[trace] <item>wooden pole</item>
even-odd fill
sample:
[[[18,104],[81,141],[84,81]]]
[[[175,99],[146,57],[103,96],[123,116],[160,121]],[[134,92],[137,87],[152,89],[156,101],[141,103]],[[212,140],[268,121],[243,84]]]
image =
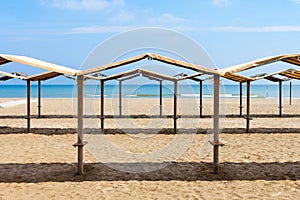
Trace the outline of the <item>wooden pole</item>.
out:
[[[105,83],[102,79],[101,82],[101,110],[100,108],[101,114],[100,118],[101,122],[101,130],[104,131],[104,85]]]
[[[78,132],[77,138],[78,156],[78,174],[81,175],[83,174],[83,76],[81,75],[79,76],[77,76],[77,87],[78,93],[77,104],[78,116],[77,123],[78,128],[77,132]]]
[[[247,109],[246,113],[247,111],[246,122],[246,133],[249,133],[250,121],[250,81],[247,81]]]
[[[119,116],[122,116],[122,82],[120,79],[119,84]]]
[[[31,118],[30,113],[30,93],[31,85],[30,80],[27,80],[27,130],[29,133],[30,129],[30,116]]]
[[[174,84],[174,118],[173,116],[174,120],[174,132],[176,135],[177,131],[177,82],[175,79]]]
[[[214,133],[213,137],[214,143],[213,161],[214,169],[214,173],[219,173],[219,83],[220,79],[219,75],[214,75],[214,114]]]
[[[292,103],[292,81],[290,81],[290,101],[289,102],[291,106]]]
[[[239,87],[240,91],[240,107],[239,105],[240,112],[239,116],[242,117],[242,112],[243,104],[242,106],[243,101],[242,96],[242,82],[239,83],[240,89]]]
[[[199,82],[199,90],[200,98],[199,96],[200,100],[199,104],[200,102],[200,119],[202,117],[203,111],[203,100],[202,102],[203,98],[203,82],[201,79]]]
[[[38,118],[42,117],[41,116],[41,80],[38,80]]]
[[[282,115],[282,81],[279,81],[279,117],[283,116]]]
[[[160,86],[159,92],[160,90],[159,94],[160,93],[159,99],[160,113],[160,117],[162,117],[162,80],[159,81],[160,85],[159,88]]]

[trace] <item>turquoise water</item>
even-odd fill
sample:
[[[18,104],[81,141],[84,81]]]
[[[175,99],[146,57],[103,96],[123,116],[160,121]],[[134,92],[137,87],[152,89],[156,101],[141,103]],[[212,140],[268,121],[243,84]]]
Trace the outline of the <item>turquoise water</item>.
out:
[[[122,90],[122,97],[139,98],[153,98],[158,97],[159,93],[159,85],[123,85]],[[72,98],[76,93],[76,88],[72,85],[42,85],[42,98]],[[255,98],[267,98],[265,97],[274,98],[278,98],[278,85],[251,85],[251,96]],[[0,98],[25,98],[27,93],[26,92],[26,85],[0,85]],[[199,96],[199,85],[178,85],[178,96],[183,98],[186,97],[195,97]],[[235,85],[225,85],[221,90],[224,96],[232,98],[239,98],[239,85],[237,84]],[[99,86],[87,85],[84,89],[84,93],[86,97],[100,97]],[[118,97],[119,89],[117,85],[105,85],[105,97]],[[173,98],[173,85],[163,85],[163,96],[166,98]],[[212,91],[212,86],[203,85],[203,97],[211,97]],[[293,85],[292,94],[293,98],[300,98],[300,85]],[[37,96],[37,86],[32,84],[31,89],[31,97],[36,98]],[[289,85],[283,85],[283,97],[289,97]],[[244,85],[243,90],[243,94],[245,94],[246,89]]]

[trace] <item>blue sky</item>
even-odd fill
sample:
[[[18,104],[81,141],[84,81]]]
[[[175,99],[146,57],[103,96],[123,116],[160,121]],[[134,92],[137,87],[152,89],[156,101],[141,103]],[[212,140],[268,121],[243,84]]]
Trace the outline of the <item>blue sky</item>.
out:
[[[91,51],[100,43],[116,34],[136,28],[151,27],[161,27],[176,30],[190,37],[200,44],[208,53],[219,68],[241,63],[266,56],[300,52],[300,0],[190,0],[186,1],[172,0],[155,1],[151,0],[29,0],[25,1],[13,0],[2,0],[1,4],[0,21],[1,26],[0,37],[0,53],[9,54],[25,55],[67,66],[78,68]],[[4,71],[22,71],[28,74],[34,74],[42,70],[11,64],[0,67]],[[63,78],[59,78],[48,81],[48,83],[71,83]],[[274,71],[283,65],[274,65],[274,67],[266,67],[266,71]],[[6,83],[21,83],[15,80]],[[289,68],[293,66],[283,66]]]

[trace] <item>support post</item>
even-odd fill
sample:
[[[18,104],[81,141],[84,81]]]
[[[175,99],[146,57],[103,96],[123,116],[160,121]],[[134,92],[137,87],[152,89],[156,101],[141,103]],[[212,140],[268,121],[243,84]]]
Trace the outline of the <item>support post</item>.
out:
[[[282,115],[282,81],[279,81],[279,117],[283,116]]]
[[[122,116],[122,80],[119,80],[119,116]]]
[[[77,101],[77,108],[78,116],[77,123],[78,128],[77,132],[78,132],[77,142],[76,146],[78,147],[78,174],[81,175],[83,174],[83,134],[83,76],[81,75],[79,76],[77,76],[77,96],[78,94]]]
[[[214,173],[218,174],[219,172],[219,133],[219,88],[220,76],[218,75],[214,75],[214,111],[213,109],[214,115],[214,124],[213,122],[214,127],[213,144],[214,144],[213,161],[214,169]]]
[[[239,86],[240,92],[240,105],[239,106],[240,112],[239,116],[242,117],[242,112],[243,104],[242,106],[243,101],[242,96],[242,82],[240,82],[239,84],[240,88]]]
[[[41,80],[38,80],[38,118],[42,117],[41,116]]]
[[[250,81],[247,81],[247,109],[246,114],[247,112],[246,121],[246,133],[249,133],[250,121]]]
[[[100,107],[101,114],[100,118],[101,122],[101,130],[104,131],[104,84],[105,84],[104,80],[101,80],[101,109]]]
[[[291,106],[292,102],[292,81],[290,81],[290,98],[289,103]]]
[[[178,120],[177,113],[177,84],[178,84],[176,80],[174,82],[174,117],[173,115],[174,123],[174,134],[178,133],[177,132],[177,118]]]
[[[30,97],[31,99],[30,94],[31,85],[30,80],[27,80],[27,130],[29,133],[30,129],[30,120],[31,116],[30,111]]]
[[[160,95],[159,96],[159,105],[160,113],[160,117],[162,117],[162,80],[160,80],[159,83],[160,83],[159,90]]]
[[[200,102],[200,119],[202,117],[203,111],[203,100],[202,102],[203,98],[203,82],[201,79],[199,82],[199,97],[200,95],[199,99],[200,98],[199,102],[200,100],[199,104]]]

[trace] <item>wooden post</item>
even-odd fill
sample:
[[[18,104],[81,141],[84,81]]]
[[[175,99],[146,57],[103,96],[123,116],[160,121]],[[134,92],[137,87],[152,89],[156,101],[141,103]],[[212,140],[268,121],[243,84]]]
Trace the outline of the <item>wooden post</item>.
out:
[[[38,80],[38,118],[42,117],[41,116],[41,80]]]
[[[282,115],[282,81],[279,81],[279,117],[283,116]]]
[[[30,93],[31,85],[30,80],[27,80],[27,130],[29,133],[30,129],[30,116],[31,118],[30,113]]]
[[[105,81],[103,80],[101,80],[101,110],[100,108],[101,114],[100,118],[101,122],[101,130],[104,131],[104,87]]]
[[[159,81],[160,85],[159,88],[160,86],[159,93],[160,93],[159,100],[160,113],[160,117],[162,117],[162,91],[163,93],[162,88],[162,80]]]
[[[177,132],[177,82],[175,79],[174,84],[174,118],[173,116],[174,122],[174,134],[178,133]]]
[[[77,107],[78,117],[77,122],[78,128],[77,132],[78,132],[77,138],[78,156],[78,174],[81,175],[83,174],[83,76],[81,75],[79,76],[77,76],[77,89],[78,93],[77,102]]]
[[[200,105],[200,119],[202,116],[203,108],[203,104],[202,99],[203,101],[202,97],[203,99],[203,82],[201,79],[199,82],[199,93],[200,103],[199,101]]]
[[[119,116],[122,116],[122,80],[120,80],[119,83]]]
[[[292,81],[290,81],[290,101],[289,102],[291,106],[292,103]]]
[[[240,107],[239,105],[240,112],[239,116],[242,117],[242,107],[243,109],[242,102],[243,102],[242,95],[242,82],[239,83],[240,89],[239,87],[240,91]]]
[[[247,81],[247,109],[246,113],[247,111],[246,122],[246,133],[249,133],[250,121],[250,81]]]
[[[213,161],[214,169],[214,173],[219,173],[219,83],[220,79],[219,75],[214,75],[214,114],[214,124],[213,122],[214,127],[213,144],[214,144]]]

